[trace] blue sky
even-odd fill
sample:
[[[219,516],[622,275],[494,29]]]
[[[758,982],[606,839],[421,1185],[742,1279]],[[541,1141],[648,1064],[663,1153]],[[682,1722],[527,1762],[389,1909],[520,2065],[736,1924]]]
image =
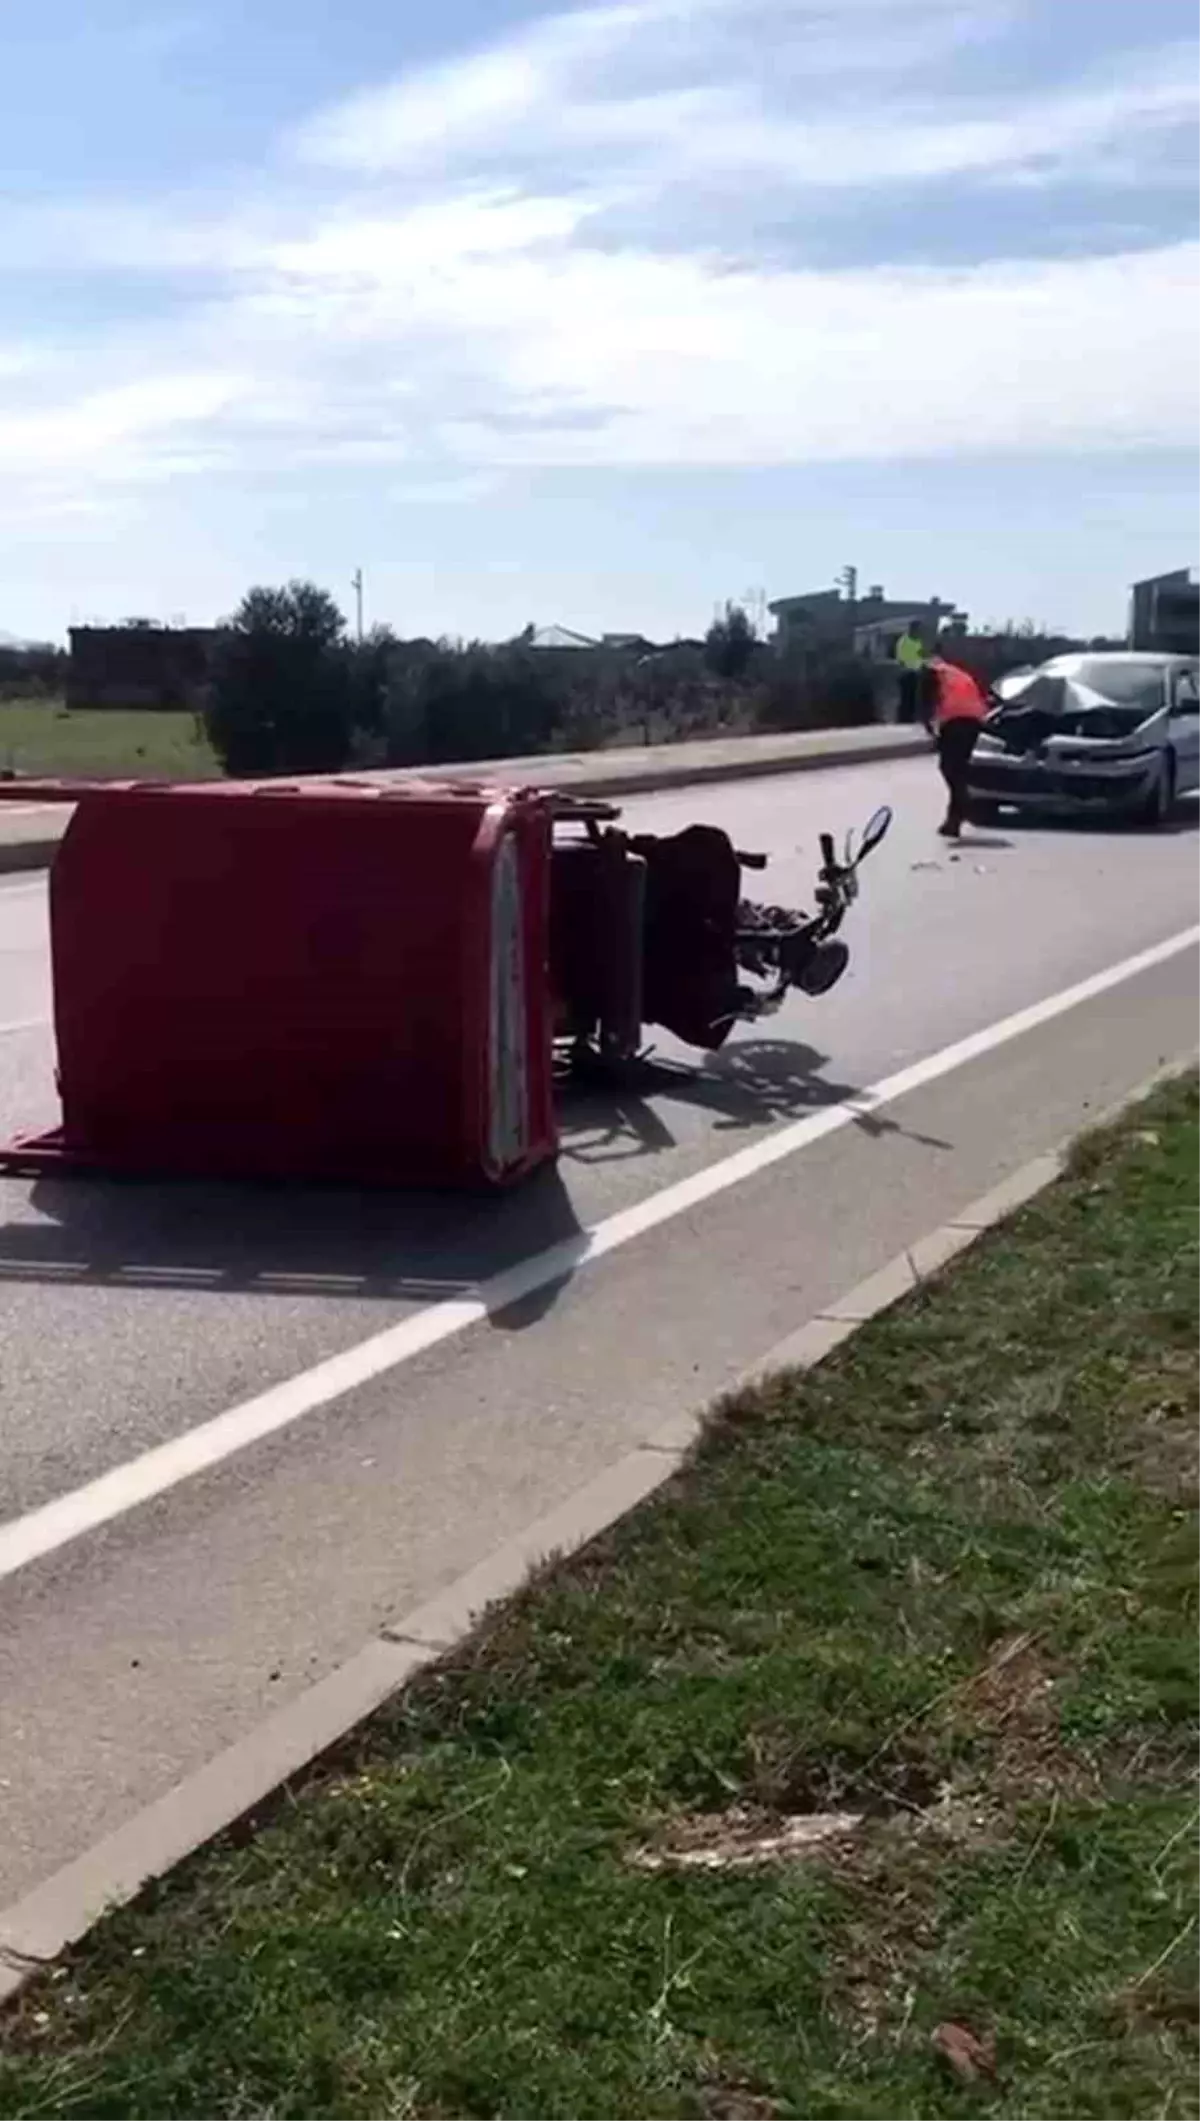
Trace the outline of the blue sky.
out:
[[[1026,616],[1083,632],[1119,626],[1131,577],[1197,559],[1196,7],[1188,0],[617,0],[553,8],[528,0],[340,0],[178,1],[48,0],[0,0],[0,632],[59,636],[73,618],[219,617],[251,582],[312,574],[349,604],[349,576],[363,565],[369,615],[408,631],[504,636],[527,623],[696,632],[724,598],[820,587],[848,561],[893,592],[953,596],[981,621]]]

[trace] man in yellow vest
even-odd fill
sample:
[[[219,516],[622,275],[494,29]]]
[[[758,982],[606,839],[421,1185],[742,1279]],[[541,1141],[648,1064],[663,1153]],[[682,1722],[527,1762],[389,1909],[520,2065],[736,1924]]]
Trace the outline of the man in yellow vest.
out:
[[[905,629],[896,642],[895,655],[899,668],[899,694],[898,721],[909,725],[917,720],[920,702],[921,676],[926,659],[926,654],[921,620],[913,618],[906,622]]]

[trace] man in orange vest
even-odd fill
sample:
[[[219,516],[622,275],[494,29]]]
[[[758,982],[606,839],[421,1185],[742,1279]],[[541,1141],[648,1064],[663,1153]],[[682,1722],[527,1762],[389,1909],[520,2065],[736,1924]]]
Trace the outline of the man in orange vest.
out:
[[[942,837],[958,840],[967,814],[970,762],[987,709],[984,693],[970,673],[935,651],[924,668],[925,726],[936,739],[939,767],[948,790],[948,809],[939,831]]]

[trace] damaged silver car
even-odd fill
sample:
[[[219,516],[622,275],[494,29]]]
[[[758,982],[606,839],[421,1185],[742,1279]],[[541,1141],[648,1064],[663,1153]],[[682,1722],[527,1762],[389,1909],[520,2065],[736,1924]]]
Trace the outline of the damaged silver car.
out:
[[[1013,672],[994,687],[996,703],[981,732],[970,768],[971,813],[982,822],[1008,806],[1047,813],[1099,811],[1159,825],[1171,816],[1178,797],[1200,787],[1200,664],[1194,657],[1129,652],[1083,653],[1060,655],[1032,670]]]

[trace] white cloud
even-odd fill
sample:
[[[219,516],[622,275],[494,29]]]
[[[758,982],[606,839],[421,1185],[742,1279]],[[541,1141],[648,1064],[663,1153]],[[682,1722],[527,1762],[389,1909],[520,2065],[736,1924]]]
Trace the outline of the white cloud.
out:
[[[36,368],[36,354],[33,348],[18,344],[6,345],[0,344],[0,379],[7,379],[28,374]]]
[[[1028,167],[1087,169],[1099,153],[1136,148],[1138,135],[1194,117],[1197,103],[1195,50],[1174,46],[1123,64],[1120,76],[1041,93],[946,93],[932,78],[938,59],[1005,26],[1012,10],[935,0],[844,0],[838,9],[801,0],[632,0],[550,17],[456,64],[427,68],[351,99],[304,127],[294,144],[300,157],[362,175],[450,176],[455,171],[566,165],[573,180],[610,178],[612,157],[619,152],[646,177],[733,173],[817,189],[981,173],[1019,177]]]
[[[410,209],[321,222],[300,238],[279,243],[262,259],[275,279],[300,283],[348,283],[387,284],[398,279],[438,273],[468,262],[515,256],[566,242],[577,234],[590,209],[581,199],[496,193],[471,193],[423,201]]]
[[[1105,82],[1084,78],[1007,98],[988,92],[987,40],[1009,27],[1017,10],[992,0],[628,0],[551,15],[489,48],[383,86],[313,118],[245,197],[29,207],[0,230],[0,263],[33,271],[139,270],[171,282],[172,302],[156,323],[105,323],[76,346],[59,341],[32,365],[24,342],[0,358],[14,382],[0,427],[0,470],[21,505],[59,510],[104,490],[217,473],[245,487],[307,466],[406,467],[392,493],[462,495],[491,468],[517,465],[726,464],[1175,444],[1194,429],[1196,247],[1169,243],[1109,256],[986,260],[970,267],[867,265],[823,271],[760,250],[742,228],[766,199],[777,213],[818,220],[834,187],[888,200],[899,183],[916,185],[914,211],[962,181],[1053,184],[1101,175],[1116,159],[1156,154],[1195,105],[1194,75],[1177,50],[1145,54]]]
[[[277,280],[192,325],[214,365],[221,349],[232,366],[117,385],[48,407],[33,420],[0,424],[0,466],[136,478],[226,461],[249,477],[307,463],[491,466],[780,463],[995,450],[1102,449],[1177,442],[1194,429],[1196,246],[1182,245],[1112,257],[989,265],[968,270],[722,271],[705,258],[585,251],[566,238],[521,249],[493,243],[495,202],[483,201],[476,229],[465,201],[456,206],[458,242],[430,269],[427,219],[418,219],[410,249],[399,221],[382,244],[371,225],[331,225],[287,255]]]
[[[587,77],[631,39],[659,24],[667,9],[633,0],[627,5],[585,7],[575,12],[547,16],[519,35],[461,59],[423,69],[382,88],[367,91],[315,119],[297,135],[296,148],[303,157],[352,170],[385,170],[426,160],[433,153],[477,152],[497,138],[510,139],[514,128],[551,114],[581,74]]]
[[[420,506],[461,506],[477,503],[492,498],[503,487],[503,476],[497,472],[474,471],[433,479],[416,479],[399,482],[388,491],[387,498],[391,503],[405,507]]]
[[[464,457],[493,463],[760,464],[1017,449],[1108,448],[1177,441],[1194,428],[1196,248],[1183,246],[1124,257],[990,267],[950,274],[933,271],[715,274],[699,260],[580,258],[556,271],[524,270],[483,283],[477,274],[432,297],[449,342],[504,299],[504,328],[489,340],[488,376],[495,396],[532,407],[528,424],[446,416],[442,436]],[[591,410],[595,421],[557,417]]]
[[[92,474],[107,468],[119,473],[122,455],[158,433],[169,438],[204,426],[229,409],[243,392],[246,384],[234,376],[211,373],[151,374],[52,403],[18,417],[0,418],[0,475],[29,471],[37,474],[79,470]],[[175,450],[157,459],[164,476],[180,467]]]

